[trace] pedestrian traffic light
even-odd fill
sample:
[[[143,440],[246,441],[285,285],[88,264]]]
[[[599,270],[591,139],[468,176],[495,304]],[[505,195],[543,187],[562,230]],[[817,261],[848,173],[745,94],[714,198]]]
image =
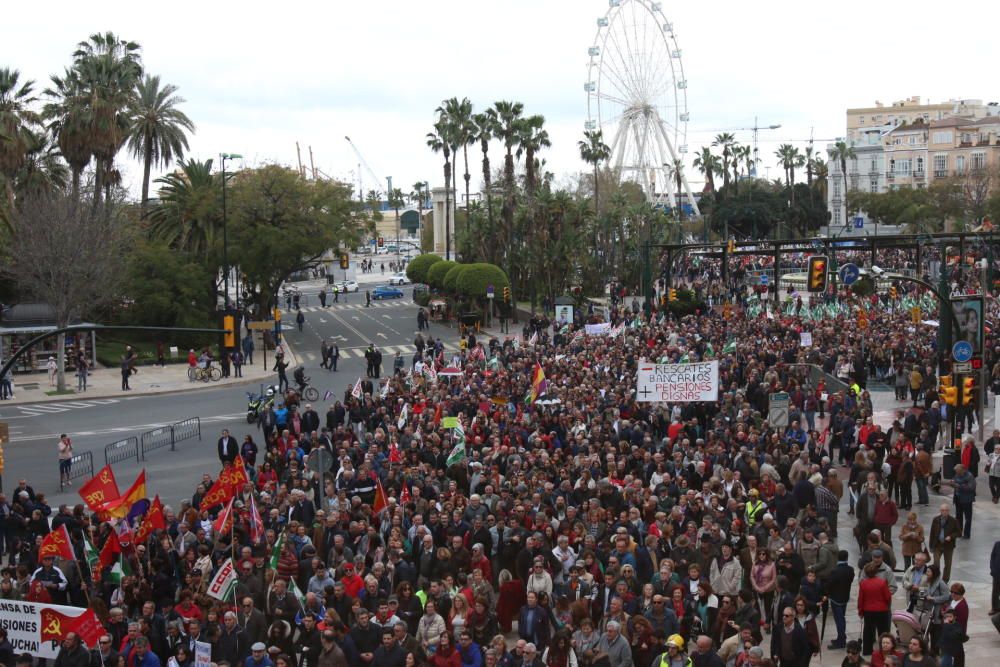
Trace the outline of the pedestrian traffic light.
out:
[[[735,241],[731,238],[728,243],[728,253],[732,254],[733,253],[735,252]]]
[[[273,310],[273,319],[280,322],[281,318],[281,312],[279,308],[275,307]]]
[[[677,299],[677,290],[674,288],[670,288],[668,294],[669,294],[668,299],[670,301],[676,301]]]
[[[961,405],[969,405],[974,403],[975,384],[975,380],[974,376],[963,376],[961,381],[962,385]]]
[[[345,253],[340,255],[340,268],[346,271],[349,267],[349,255]]]
[[[827,256],[813,255],[809,259],[807,288],[809,293],[821,293],[826,291],[828,277],[827,272]]]
[[[511,294],[509,286],[505,286],[503,289],[504,302],[509,304],[511,301]]]
[[[938,393],[941,400],[946,404],[950,406],[954,406],[958,405],[957,387],[953,386],[952,375],[939,376],[939,382]]]
[[[225,315],[223,318],[223,329],[225,329],[224,338],[224,347],[229,348],[235,347],[236,335],[235,317],[231,315]]]
[[[381,237],[378,237],[377,242],[378,247],[384,247],[384,237],[379,236]]]
[[[896,286],[891,286],[889,290],[889,295],[892,300],[896,300],[898,297],[898,291]]]

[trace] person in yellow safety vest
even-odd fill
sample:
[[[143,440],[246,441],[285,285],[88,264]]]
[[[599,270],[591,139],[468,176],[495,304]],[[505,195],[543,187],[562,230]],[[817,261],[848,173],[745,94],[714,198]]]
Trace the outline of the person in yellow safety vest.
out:
[[[667,651],[656,658],[652,664],[655,667],[692,667],[692,660],[684,651],[684,640],[679,634],[673,634],[668,638],[666,643]]]
[[[748,528],[752,528],[763,515],[766,510],[766,504],[759,499],[759,490],[755,488],[751,488],[748,493],[749,499],[745,504],[745,516]]]

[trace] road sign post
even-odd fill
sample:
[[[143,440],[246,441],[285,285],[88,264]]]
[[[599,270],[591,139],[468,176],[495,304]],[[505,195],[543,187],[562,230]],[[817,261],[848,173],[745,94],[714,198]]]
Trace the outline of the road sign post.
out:
[[[770,395],[768,409],[768,421],[771,426],[775,428],[787,428],[789,421],[789,410],[790,398],[788,393],[784,392],[779,392]]]

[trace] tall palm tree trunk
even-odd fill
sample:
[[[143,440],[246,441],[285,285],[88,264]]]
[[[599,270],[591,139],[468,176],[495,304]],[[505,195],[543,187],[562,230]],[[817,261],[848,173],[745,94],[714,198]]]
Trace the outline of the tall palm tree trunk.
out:
[[[464,171],[465,191],[466,197],[465,201],[466,207],[466,223],[468,227],[469,221],[470,188],[470,182],[471,176],[469,172],[467,148],[467,143],[463,147]]]
[[[153,145],[152,136],[147,134],[145,139],[144,154],[144,163],[143,180],[141,200],[141,217],[145,219],[148,206],[149,185],[151,172]]]

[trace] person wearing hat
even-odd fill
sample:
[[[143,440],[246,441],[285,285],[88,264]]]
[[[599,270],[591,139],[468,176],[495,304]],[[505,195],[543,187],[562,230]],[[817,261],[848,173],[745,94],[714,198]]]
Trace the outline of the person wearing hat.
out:
[[[262,642],[258,641],[250,646],[251,655],[244,660],[243,667],[274,667],[274,663],[267,654],[267,646]]]
[[[678,634],[671,634],[666,641],[666,651],[658,656],[652,663],[652,667],[692,667],[692,659],[684,652],[684,639]]]
[[[766,504],[760,498],[760,492],[755,488],[751,488],[748,493],[749,499],[745,502],[744,515],[748,528],[752,529],[766,510]]]

